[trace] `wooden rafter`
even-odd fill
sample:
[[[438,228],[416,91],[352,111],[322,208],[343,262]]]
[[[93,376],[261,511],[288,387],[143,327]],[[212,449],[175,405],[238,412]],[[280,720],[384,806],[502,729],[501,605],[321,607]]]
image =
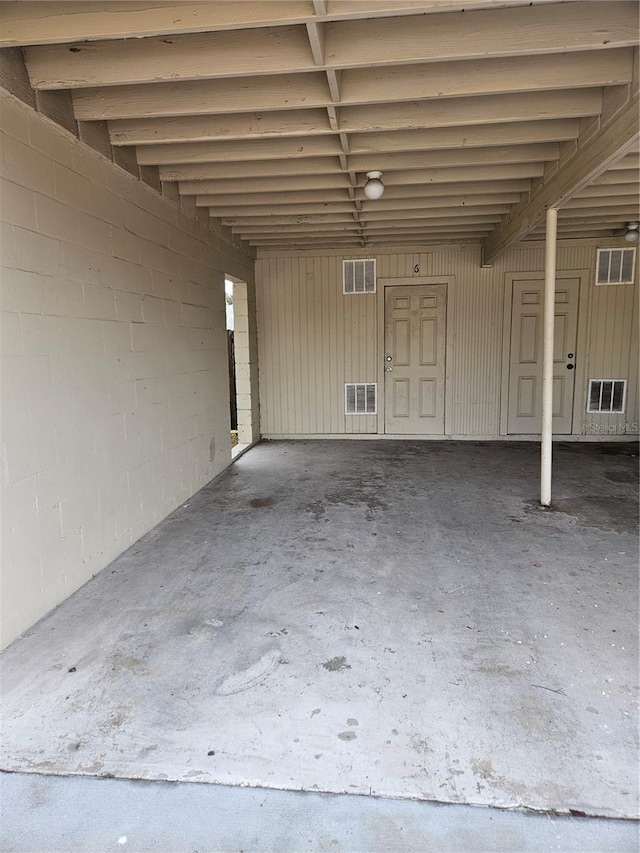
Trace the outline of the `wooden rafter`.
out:
[[[574,153],[550,179],[543,182],[540,188],[523,208],[505,222],[503,226],[486,239],[484,246],[484,263],[490,264],[510,246],[522,239],[538,225],[548,207],[562,208],[583,189],[635,146],[640,138],[638,100],[633,96],[613,119],[587,138],[583,145],[578,144]]]
[[[452,240],[484,241],[487,260],[528,235],[537,235],[545,206],[560,206],[559,229],[566,235],[613,233],[637,214],[639,147],[632,128],[638,85],[638,21],[636,0],[320,0],[220,0],[178,3],[143,0],[36,2],[0,2],[0,47],[21,48],[37,99],[64,103],[68,128],[79,122],[80,136],[152,182],[162,181],[165,192],[255,246],[359,246]],[[363,191],[367,171],[382,170],[386,189],[382,199],[369,201]]]

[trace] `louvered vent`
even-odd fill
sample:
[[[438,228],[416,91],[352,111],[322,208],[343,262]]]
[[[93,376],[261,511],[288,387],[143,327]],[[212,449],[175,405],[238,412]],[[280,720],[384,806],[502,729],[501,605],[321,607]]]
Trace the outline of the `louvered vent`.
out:
[[[623,413],[625,409],[626,397],[626,380],[590,380],[589,387],[588,407],[587,410],[590,413]]]
[[[345,385],[345,413],[351,415],[364,415],[377,413],[377,383],[350,383]]]
[[[634,279],[636,249],[635,248],[611,249],[599,249],[597,255],[597,285],[632,284]]]
[[[376,259],[358,259],[356,260],[343,260],[343,294],[349,294],[376,293]]]

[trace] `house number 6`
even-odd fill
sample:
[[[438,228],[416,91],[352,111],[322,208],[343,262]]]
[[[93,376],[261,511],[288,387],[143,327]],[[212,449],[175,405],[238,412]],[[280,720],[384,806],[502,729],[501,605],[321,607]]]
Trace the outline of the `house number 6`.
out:
[[[416,264],[413,269],[414,274],[418,274],[420,271],[420,269],[419,264]]]

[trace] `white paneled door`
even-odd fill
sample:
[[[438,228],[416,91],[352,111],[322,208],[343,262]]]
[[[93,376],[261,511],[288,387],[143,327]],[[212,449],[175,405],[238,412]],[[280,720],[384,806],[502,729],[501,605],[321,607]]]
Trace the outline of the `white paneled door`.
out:
[[[508,434],[541,434],[543,315],[544,282],[539,280],[514,282],[513,287],[509,385]],[[579,278],[558,279],[556,286],[555,313],[553,400],[553,434],[571,434],[572,422],[575,378],[576,340],[579,291]]]
[[[395,434],[424,435],[440,435],[444,433],[446,310],[447,285],[394,285],[385,287],[385,343],[384,356],[385,432]]]

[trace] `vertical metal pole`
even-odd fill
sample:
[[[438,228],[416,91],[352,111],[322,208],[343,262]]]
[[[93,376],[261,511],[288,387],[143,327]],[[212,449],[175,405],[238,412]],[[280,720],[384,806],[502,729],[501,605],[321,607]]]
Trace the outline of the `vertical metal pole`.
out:
[[[552,439],[554,339],[556,268],[557,220],[557,208],[548,208],[546,214],[545,277],[543,323],[542,409],[540,502],[544,506],[551,506],[552,450]]]

